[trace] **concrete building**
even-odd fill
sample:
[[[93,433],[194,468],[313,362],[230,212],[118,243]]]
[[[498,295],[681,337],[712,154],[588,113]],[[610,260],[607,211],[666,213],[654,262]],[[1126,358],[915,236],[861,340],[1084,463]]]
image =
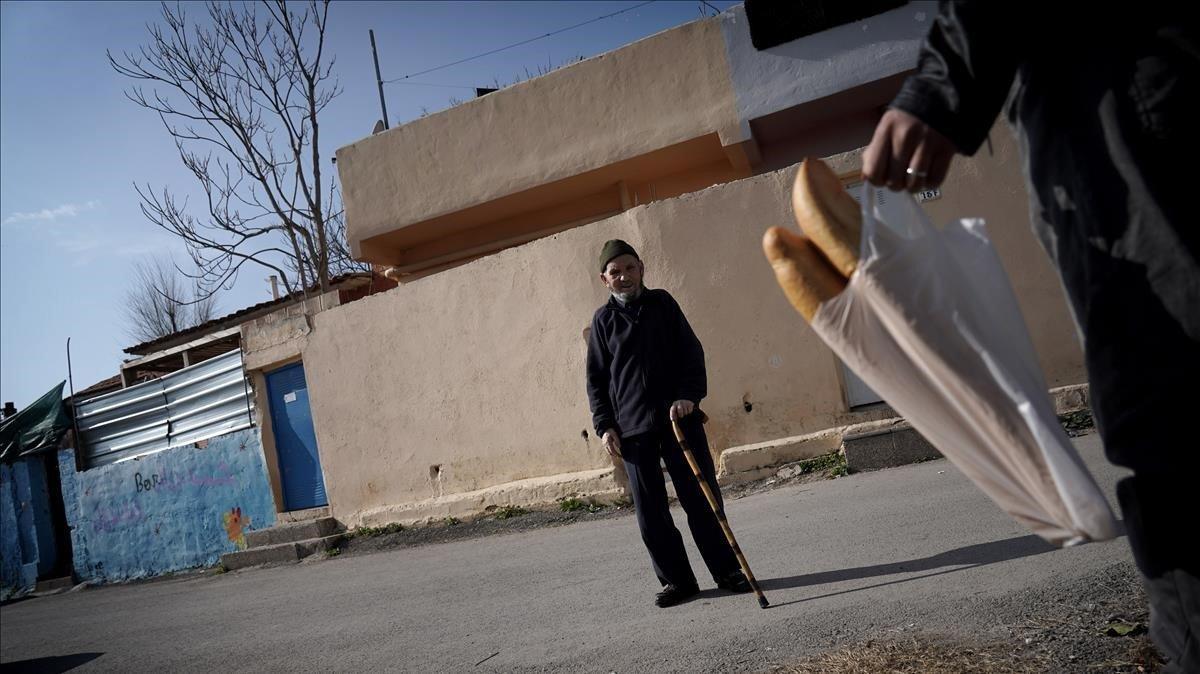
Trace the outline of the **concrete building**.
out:
[[[596,307],[607,299],[593,262],[602,241],[619,236],[633,244],[646,260],[648,285],[667,289],[677,298],[706,349],[710,394],[702,406],[710,416],[709,435],[726,475],[827,451],[831,428],[889,416],[788,306],[760,252],[761,235],[768,226],[792,222],[788,194],[798,161],[807,156],[826,157],[849,185],[859,181],[860,155],[883,108],[916,62],[918,45],[937,12],[934,3],[917,2],[758,50],[751,41],[746,12],[739,6],[364,139],[337,151],[352,252],[402,280],[401,286],[266,332],[261,346],[243,329],[247,368],[265,371],[282,362],[302,361],[327,495],[333,515],[350,526],[478,512],[489,506],[548,500],[574,493],[618,494],[611,462],[592,433],[584,386],[584,332]],[[936,222],[969,215],[985,218],[1017,293],[1050,386],[1084,382],[1082,357],[1056,275],[1030,231],[1017,151],[1006,127],[993,130],[990,152],[959,162],[939,193],[926,195],[925,209]]]

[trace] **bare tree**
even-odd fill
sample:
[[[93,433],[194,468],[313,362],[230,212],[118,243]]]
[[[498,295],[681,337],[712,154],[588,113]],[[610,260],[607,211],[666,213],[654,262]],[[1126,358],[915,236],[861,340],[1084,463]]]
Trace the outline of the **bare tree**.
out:
[[[268,268],[280,277],[288,294],[315,286],[328,291],[330,275],[368,268],[351,259],[345,243],[344,215],[333,175],[323,176],[318,117],[341,91],[331,73],[335,60],[324,50],[329,0],[309,0],[299,12],[284,0],[268,0],[255,4],[209,1],[205,24],[190,23],[183,6],[162,4],[162,24],[149,25],[150,43],[118,59],[109,51],[108,58],[116,72],[139,82],[125,93],[131,101],[156,113],[175,143],[182,162],[198,181],[204,196],[200,215],[190,213],[188,201],[163,188],[157,193],[149,184],[135,187],[142,201],[141,210],[151,222],[184,239],[198,271],[193,277],[207,293],[232,282],[247,261]]]
[[[153,340],[205,322],[216,316],[216,294],[203,291],[196,282],[189,283],[177,269],[174,263],[160,258],[148,258],[134,264],[135,274],[133,284],[126,292],[123,310],[126,320],[126,334],[139,343]]]

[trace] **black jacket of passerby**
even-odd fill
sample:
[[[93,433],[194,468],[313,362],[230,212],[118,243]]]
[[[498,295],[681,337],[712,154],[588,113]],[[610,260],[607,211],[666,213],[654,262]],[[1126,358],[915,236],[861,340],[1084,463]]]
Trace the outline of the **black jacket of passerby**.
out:
[[[639,298],[623,306],[614,297],[595,312],[588,341],[587,370],[587,389],[596,433],[601,436],[606,430],[615,429],[622,438],[648,432],[667,422],[670,404],[678,400],[688,400],[698,404],[707,391],[703,348],[674,298],[664,289],[644,289]]]
[[[921,48],[917,72],[907,80],[891,106],[914,115],[950,139],[961,153],[972,156],[985,140],[1006,100],[1010,119],[1026,126],[1038,124],[1054,125],[1062,133],[1077,133],[1072,120],[1089,101],[1077,101],[1083,89],[1107,89],[1132,99],[1135,114],[1148,126],[1195,127],[1182,101],[1194,95],[1195,47],[1200,25],[1197,12],[1181,3],[1145,3],[1118,11],[1099,11],[1076,3],[940,1],[939,11]]]
[[[1187,168],[1200,153],[1200,28],[1195,9],[1187,3],[1150,2],[1102,11],[1074,2],[943,2],[920,54],[917,74],[909,78],[891,106],[912,114],[947,137],[961,153],[972,154],[981,146],[1002,106],[1016,131],[1030,196],[1033,228],[1058,268],[1084,341],[1090,404],[1108,459],[1134,471],[1116,485],[1123,523],[1152,606],[1151,636],[1169,661],[1164,671],[1200,673],[1200,555],[1197,546],[1185,543],[1198,518],[1195,477],[1200,471],[1196,440],[1165,420],[1190,418],[1200,406],[1200,233],[1195,214],[1195,171]]]

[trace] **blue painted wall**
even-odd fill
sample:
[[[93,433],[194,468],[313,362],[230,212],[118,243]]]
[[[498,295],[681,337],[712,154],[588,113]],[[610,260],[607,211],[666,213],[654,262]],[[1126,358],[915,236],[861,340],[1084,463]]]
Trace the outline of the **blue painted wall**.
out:
[[[49,497],[43,459],[40,455],[0,466],[0,599],[35,586],[39,574],[49,571],[53,566],[57,557],[49,505]]]
[[[21,568],[21,551],[18,533],[18,520],[14,503],[15,487],[12,469],[8,464],[0,464],[0,592],[4,593],[0,598],[6,597],[11,591],[22,587]]]
[[[257,427],[210,439],[204,448],[189,446],[170,449],[141,459],[75,472],[73,450],[63,450],[59,455],[64,503],[72,533],[75,572],[80,579],[125,580],[215,564],[221,554],[245,548],[244,532],[274,525],[275,510]]]

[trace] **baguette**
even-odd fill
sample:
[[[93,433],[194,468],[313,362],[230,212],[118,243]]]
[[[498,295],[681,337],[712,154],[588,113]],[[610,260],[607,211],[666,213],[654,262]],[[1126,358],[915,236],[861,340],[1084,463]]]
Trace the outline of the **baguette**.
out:
[[[823,162],[817,159],[808,158],[803,161],[797,174],[792,193],[793,214],[798,225],[839,273],[848,280],[858,265],[862,223],[860,206],[848,193],[835,173]]]
[[[764,252],[773,269],[778,283],[793,306],[807,321],[811,321],[821,303],[841,293],[848,281],[839,274],[821,254],[811,240],[782,227],[772,227],[765,233],[762,244]]]

